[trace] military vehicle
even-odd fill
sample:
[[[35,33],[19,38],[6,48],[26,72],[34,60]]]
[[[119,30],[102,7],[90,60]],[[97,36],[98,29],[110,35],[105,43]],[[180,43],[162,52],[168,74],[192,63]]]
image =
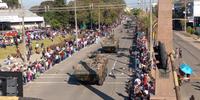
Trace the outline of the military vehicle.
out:
[[[108,59],[102,54],[93,53],[91,54],[83,60],[80,61],[77,66],[74,66],[74,75],[77,80],[83,83],[90,83],[99,85],[103,85],[103,83],[107,75],[107,67],[106,67],[108,60]]]
[[[119,47],[119,39],[115,39],[114,35],[112,34],[110,35],[109,35],[103,38],[101,42],[102,50],[100,51],[105,52],[110,52],[117,53],[117,51]]]

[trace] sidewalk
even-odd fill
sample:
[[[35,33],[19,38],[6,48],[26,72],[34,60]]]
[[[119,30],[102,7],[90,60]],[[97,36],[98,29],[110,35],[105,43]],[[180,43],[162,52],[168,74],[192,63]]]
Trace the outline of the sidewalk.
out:
[[[175,87],[174,84],[173,73],[171,67],[168,68],[170,68],[169,77],[165,78],[161,77],[159,70],[160,69],[156,69],[156,73],[155,71],[156,75],[155,74],[156,78],[156,87],[155,96],[152,96],[152,98],[156,97],[156,98],[160,97],[165,98],[162,100],[176,100],[176,95],[174,87]]]

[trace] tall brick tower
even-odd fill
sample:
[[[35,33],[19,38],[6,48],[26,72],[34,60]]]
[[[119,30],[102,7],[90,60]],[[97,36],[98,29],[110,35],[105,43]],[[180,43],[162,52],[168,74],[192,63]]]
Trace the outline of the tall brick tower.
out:
[[[158,17],[158,35],[157,33],[158,41],[159,41],[163,42],[165,45],[165,46],[167,53],[170,53],[171,52],[173,48],[173,44],[172,43],[173,39],[171,38],[173,38],[172,23],[172,0],[159,0]]]

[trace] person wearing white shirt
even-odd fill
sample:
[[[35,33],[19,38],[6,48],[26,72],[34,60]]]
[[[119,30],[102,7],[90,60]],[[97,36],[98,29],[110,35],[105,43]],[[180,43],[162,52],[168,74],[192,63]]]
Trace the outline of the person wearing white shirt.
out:
[[[36,48],[39,48],[39,43],[37,41],[36,46]]]
[[[14,40],[13,39],[10,40],[12,45],[13,43],[14,45]]]

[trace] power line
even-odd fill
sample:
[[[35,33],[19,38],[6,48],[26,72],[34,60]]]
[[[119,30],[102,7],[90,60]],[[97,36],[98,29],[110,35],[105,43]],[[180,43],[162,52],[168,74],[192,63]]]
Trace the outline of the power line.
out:
[[[120,8],[122,8],[128,6],[138,6],[136,5],[142,6],[139,4],[143,4],[147,6],[149,5],[146,5],[150,3],[150,2],[134,3],[128,3],[124,4],[115,2],[113,3],[107,3],[109,4],[105,3],[90,3],[87,5],[88,4],[79,5],[76,7],[77,10],[82,11],[83,9],[84,8],[91,9],[91,6],[89,5],[93,4],[92,8],[95,9],[99,9],[97,8],[104,9],[110,7],[113,7],[115,9],[119,7]],[[50,7],[47,5],[49,8],[46,10],[51,11],[58,11],[56,10],[65,11],[63,10],[68,11],[75,11],[72,9],[76,9],[75,8],[74,6],[68,6],[62,7],[64,6],[60,7]],[[43,12],[47,9],[44,7],[38,7],[36,8],[29,9],[32,11],[35,12]],[[154,3],[158,3],[156,2],[151,2]],[[108,8],[110,9],[112,8]],[[41,11],[38,11],[39,10]]]
[[[116,9],[123,8],[127,5],[123,4],[117,4],[113,5],[100,5],[90,6],[92,5],[84,6],[80,6],[76,7],[77,11],[88,10],[92,9],[90,8],[95,9]],[[75,7],[54,7],[50,8],[48,7],[44,7],[42,8],[41,6],[40,8],[36,8],[30,9],[30,11],[35,12],[39,12],[54,11],[60,12],[65,11],[74,11],[75,9]]]

